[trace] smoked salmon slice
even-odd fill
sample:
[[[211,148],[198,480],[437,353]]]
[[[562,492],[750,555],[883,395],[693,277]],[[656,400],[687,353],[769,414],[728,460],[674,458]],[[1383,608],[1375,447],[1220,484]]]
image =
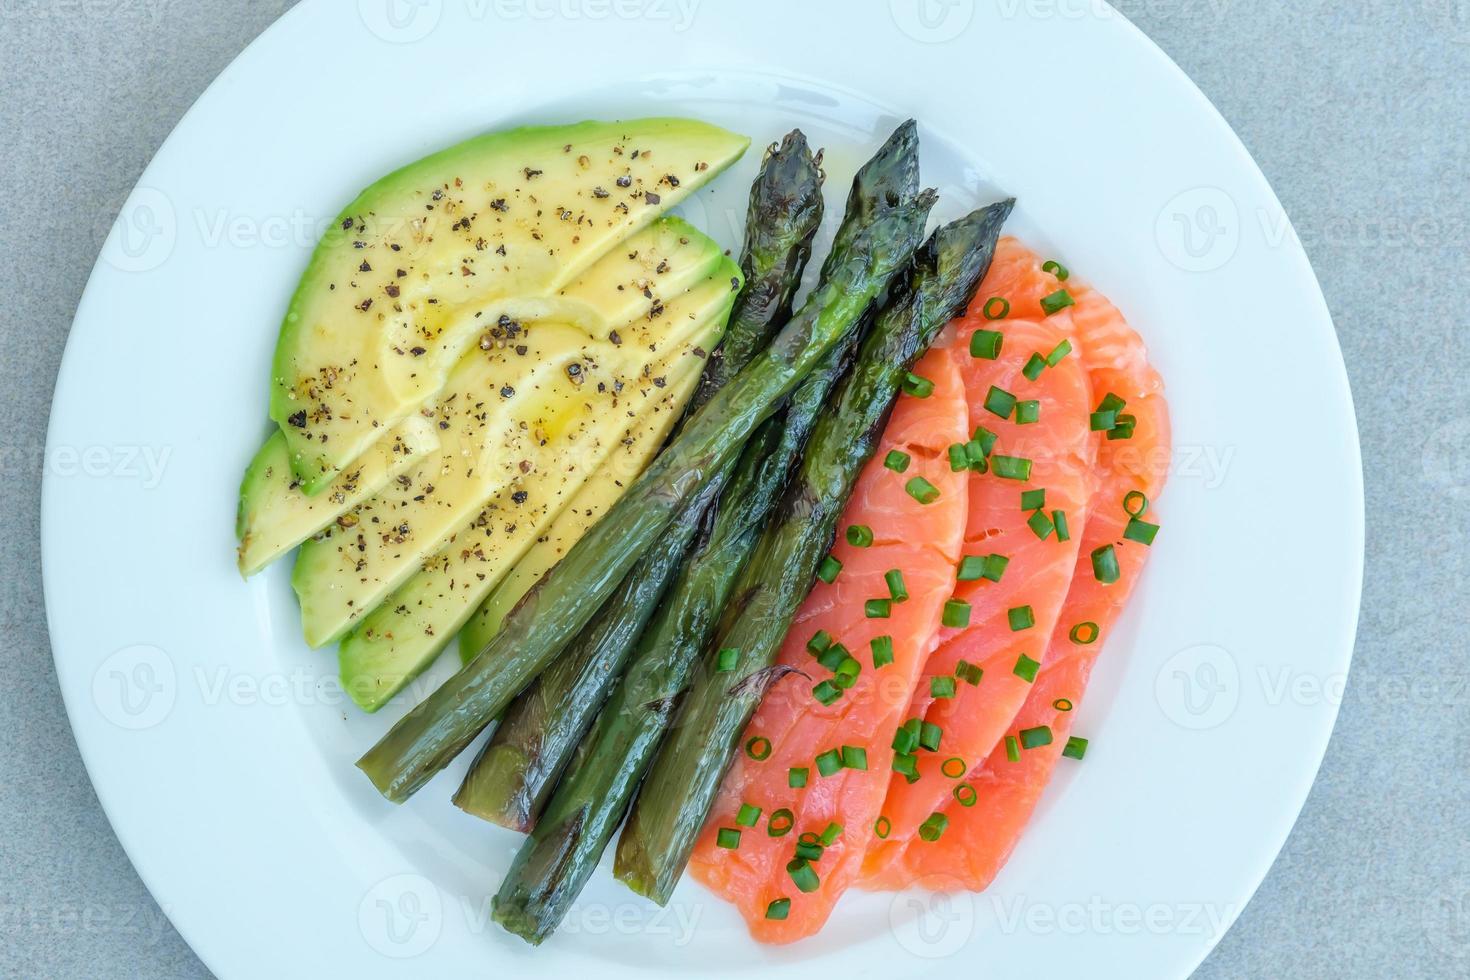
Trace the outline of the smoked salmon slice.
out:
[[[938,634],[904,720],[917,731],[893,737],[909,750],[894,770],[883,811],[884,827],[864,860],[865,887],[889,887],[894,879],[884,871],[944,806],[959,779],[978,767],[1006,730],[1029,693],[1076,566],[1092,488],[1096,439],[1088,432],[1092,390],[1079,356],[1070,349],[1072,307],[1049,313],[1041,303],[1064,285],[1031,256],[1023,262],[1012,240],[1004,240],[968,314],[950,325],[939,343],[963,378],[968,397],[970,434],[987,441],[989,470],[969,474],[969,510],[964,545],[964,566],[956,570],[954,613]],[[918,730],[928,733],[921,744],[913,745]]]
[[[903,842],[880,875],[864,883],[864,887],[901,888],[916,884],[936,890],[981,890],[988,886],[1015,848],[1064,750],[1075,757],[1085,754],[1085,743],[1070,743],[1072,723],[1094,663],[1141,574],[1158,521],[1151,503],[1164,487],[1170,450],[1170,428],[1161,377],[1149,364],[1143,343],[1115,308],[1092,289],[1070,280],[1066,286],[1076,305],[1047,321],[1067,329],[1099,403],[1111,395],[1125,403],[1116,409],[1117,418],[1132,434],[1096,435],[1096,485],[1069,590],[1038,673],[1016,718],[982,765],[961,783],[952,782],[935,841],[913,836]],[[1040,270],[1040,259],[1009,238],[999,245],[991,275]]]
[[[768,739],[770,755],[758,761],[743,753],[733,763],[688,865],[693,876],[737,907],[757,940],[784,944],[818,932],[842,894],[856,879],[888,786],[893,728],[900,723],[952,589],[966,523],[968,473],[951,470],[946,448],[968,439],[966,392],[956,360],[937,346],[918,362],[911,373],[926,383],[899,397],[879,448],[862,473],[839,526],[833,555],[842,565],[832,582],[819,581],[795,618],[776,663],[791,671],[771,686],[742,739]],[[821,852],[810,864],[819,878],[814,891],[802,891],[785,870],[799,844]],[[837,685],[846,657],[861,668],[845,691]],[[767,918],[772,901],[790,901],[784,919]],[[911,492],[916,478],[924,479],[937,494]],[[903,573],[901,586],[888,577],[895,568]],[[840,756],[847,766],[831,770],[830,760]],[[869,611],[870,599],[889,602]],[[895,602],[894,590],[908,597]]]

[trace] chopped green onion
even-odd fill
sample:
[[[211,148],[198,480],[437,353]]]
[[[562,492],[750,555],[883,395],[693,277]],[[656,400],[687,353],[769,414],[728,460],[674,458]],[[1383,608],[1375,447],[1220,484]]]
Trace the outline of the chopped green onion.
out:
[[[1045,489],[1030,490],[1023,491],[1021,495],[1021,510],[1037,510],[1045,507],[1046,493]]]
[[[797,858],[786,865],[786,869],[798,889],[805,893],[814,892],[820,885],[819,878],[808,862],[801,858]]]
[[[1110,441],[1128,439],[1132,438],[1135,430],[1136,420],[1134,416],[1125,414],[1119,414],[1115,426],[1107,432],[1107,439]]]
[[[939,725],[925,721],[921,725],[919,741],[920,747],[929,751],[938,751],[941,743],[943,731]]]
[[[910,372],[905,375],[902,384],[902,390],[908,395],[919,398],[926,398],[933,394],[934,388],[933,382]]]
[[[889,470],[900,473],[906,472],[910,464],[911,458],[908,454],[898,450],[891,450],[885,455],[884,466]]]
[[[815,841],[801,840],[794,849],[795,858],[807,861],[820,860],[824,852],[823,846]],[[804,839],[808,835],[802,835]]]
[[[985,318],[992,321],[1005,318],[1010,312],[1010,302],[1003,297],[993,297],[988,299],[982,308],[982,312]]]
[[[1069,633],[1071,641],[1080,645],[1089,645],[1097,640],[1101,630],[1096,622],[1084,621],[1073,626]]]
[[[778,921],[787,919],[791,905],[791,900],[788,898],[781,898],[770,901],[765,914],[765,919]]]
[[[1022,372],[1027,379],[1031,381],[1036,381],[1040,376],[1047,366],[1046,360],[1041,354],[1033,352],[1028,359],[1023,367]]]
[[[951,676],[935,676],[930,678],[930,696],[936,699],[953,698],[956,692],[955,678]]]
[[[733,828],[719,828],[717,832],[717,837],[716,842],[718,847],[734,850],[740,847],[741,831]]]
[[[1015,420],[1017,425],[1033,424],[1039,421],[1040,409],[1040,402],[1036,400],[1017,401],[1015,408]]]
[[[1074,707],[1073,703],[1070,699],[1064,698],[1058,698],[1052,702],[1053,708],[1060,712],[1066,713],[1072,711]]]
[[[844,768],[860,771],[867,771],[867,758],[865,748],[857,746],[842,746],[840,750],[841,763]]]
[[[842,689],[836,684],[829,680],[822,680],[811,689],[815,699],[824,706],[830,706],[842,697]]]
[[[868,525],[854,524],[847,527],[845,534],[847,542],[855,547],[865,548],[871,546],[874,540],[873,530]]]
[[[762,808],[748,803],[742,803],[737,813],[736,822],[739,826],[746,827],[755,827],[763,811]]]
[[[942,622],[944,626],[951,628],[965,628],[969,626],[971,617],[971,606],[969,602],[960,599],[952,598],[944,604],[942,615]]]
[[[940,498],[940,491],[931,483],[922,477],[915,477],[906,482],[905,489],[908,494],[921,504],[926,505],[932,504]]]
[[[843,769],[841,753],[838,749],[832,749],[818,755],[815,761],[819,774],[824,777],[830,776]]]
[[[1044,313],[1049,316],[1053,315],[1068,307],[1073,306],[1075,302],[1073,298],[1065,289],[1061,289],[1041,299],[1040,304]]]
[[[1123,535],[1124,539],[1151,546],[1159,530],[1159,526],[1142,520],[1136,517],[1131,517],[1126,527]]]
[[[959,472],[969,469],[972,463],[967,453],[965,443],[957,443],[948,447],[948,456],[952,472]]]
[[[983,677],[984,669],[961,658],[956,667],[955,675],[959,679],[973,686],[978,685]]]
[[[1050,367],[1054,367],[1070,353],[1073,348],[1069,340],[1063,339],[1056,346],[1045,358],[1046,364]]]
[[[1052,274],[1060,281],[1066,281],[1069,277],[1069,270],[1054,260],[1049,260],[1042,264],[1042,271]]]
[[[843,568],[843,563],[834,556],[829,554],[821,562],[817,571],[817,577],[827,584],[833,584]]]
[[[1116,424],[1116,413],[1112,411],[1100,411],[1089,414],[1089,431],[1100,432],[1111,431]]]
[[[1026,522],[1038,539],[1045,540],[1054,532],[1055,526],[1050,518],[1043,511],[1037,510]]]
[[[1014,674],[1029,683],[1034,683],[1040,666],[1039,662],[1023,653],[1019,657],[1013,669]]]
[[[965,807],[973,807],[977,799],[977,793],[973,786],[969,784],[961,784],[954,789],[953,794],[955,800]]]
[[[1084,758],[1089,744],[1088,740],[1080,737],[1072,736],[1068,740],[1061,754],[1065,757],[1080,761]]]
[[[940,839],[948,825],[948,817],[940,812],[934,812],[920,826],[919,835],[925,842],[934,842]]]
[[[905,777],[907,781],[911,783],[917,781],[919,777],[916,755],[910,753],[899,753],[894,756],[891,766],[893,771]]]
[[[1103,584],[1111,584],[1117,582],[1121,576],[1114,548],[1110,543],[1096,549],[1090,554],[1095,578],[1099,582]]]
[[[1008,609],[1007,613],[1009,626],[1012,631],[1021,631],[1033,627],[1035,623],[1034,613],[1030,604]]]
[[[1002,419],[1008,419],[1015,408],[1017,400],[1014,395],[996,386],[992,385],[989,389],[983,403],[983,407],[992,414]]]
[[[983,574],[984,578],[996,583],[1000,583],[1010,558],[999,554],[993,554],[985,557],[985,570]]]
[[[1007,759],[1011,762],[1018,762],[1020,759],[1019,743],[1015,736],[1007,735],[1004,740]]]
[[[990,464],[993,472],[998,478],[1015,480],[1024,482],[1029,480],[1032,472],[1032,460],[1026,458],[1001,455],[990,456]]]
[[[861,670],[861,664],[853,658],[847,657],[837,668],[835,672],[834,681],[843,690],[853,687]]]
[[[824,651],[832,645],[833,638],[827,631],[818,629],[807,642],[806,649],[813,654],[819,654]]]
[[[885,619],[891,617],[892,599],[870,599],[865,602],[864,612],[867,619]]]
[[[763,761],[771,755],[772,745],[769,739],[763,736],[754,736],[746,742],[745,747],[746,754],[755,761]]]
[[[888,587],[891,599],[895,602],[905,602],[909,597],[902,571],[898,569],[891,569],[885,573],[885,581]]]
[[[1123,509],[1130,517],[1141,518],[1147,513],[1150,503],[1146,495],[1140,491],[1135,490],[1127,493],[1123,499]]]
[[[782,837],[789,833],[794,826],[794,813],[788,808],[779,808],[772,813],[767,822],[767,831],[769,837]]]
[[[1070,540],[1070,532],[1065,512],[1061,510],[1054,510],[1051,517],[1059,541],[1066,541]]]
[[[874,826],[874,834],[880,839],[886,839],[891,832],[892,826],[891,821],[888,817],[880,815],[875,821]]]
[[[886,635],[873,638],[870,642],[873,666],[877,669],[890,664],[894,662],[894,645],[892,637]]]
[[[727,672],[732,671],[736,668],[739,658],[739,650],[734,648],[724,648],[719,651],[717,657],[717,672]]]
[[[962,558],[957,574],[957,581],[963,582],[970,581],[977,581],[983,577],[986,564],[986,558],[982,556],[971,556],[967,555]]]
[[[820,842],[825,846],[830,846],[840,837],[844,829],[841,824],[834,822],[830,822],[820,836]]]
[[[791,767],[788,772],[788,786],[791,788],[804,788],[807,784],[809,776],[809,769],[806,767]]]
[[[998,434],[981,425],[976,427],[972,434],[972,442],[979,444],[983,457],[989,457],[998,439]]]
[[[969,468],[975,472],[983,474],[988,472],[989,466],[985,453],[978,441],[972,440],[964,445],[964,447]]]
[[[899,754],[910,754],[918,747],[919,733],[906,724],[896,729],[892,744],[894,751]]]
[[[1019,732],[1019,740],[1023,749],[1031,749],[1041,747],[1052,743],[1053,735],[1049,726],[1042,725],[1034,728],[1024,729]]]
[[[980,329],[971,334],[969,346],[972,357],[994,360],[998,358],[1003,345],[1003,336],[1002,332]]]
[[[1110,392],[1104,396],[1097,408],[1097,412],[1105,412],[1110,411],[1115,414],[1121,411],[1126,405],[1126,401],[1115,394]]]
[[[958,757],[952,757],[945,760],[941,765],[941,773],[951,779],[958,779],[964,776],[967,770],[967,766],[963,759]]]
[[[842,664],[850,658],[850,654],[846,647],[838,642],[830,646],[817,657],[818,663],[826,669],[835,672],[840,668]]]

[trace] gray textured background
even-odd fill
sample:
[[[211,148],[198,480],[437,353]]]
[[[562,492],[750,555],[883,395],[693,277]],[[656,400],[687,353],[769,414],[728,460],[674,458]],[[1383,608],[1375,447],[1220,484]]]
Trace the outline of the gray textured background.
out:
[[[1198,977],[1417,978],[1470,976],[1470,686],[1467,546],[1470,539],[1470,357],[1460,341],[1470,190],[1470,2],[1450,0],[1125,0],[1118,6],[1175,59],[1232,122],[1276,188],[1308,249],[1337,322],[1357,404],[1364,445],[1369,520],[1366,590],[1354,671],[1324,767],[1294,833],[1259,893]],[[148,160],[193,100],[245,45],[291,4],[289,0],[0,0],[0,279],[9,289],[0,316],[0,459],[6,487],[0,512],[0,590],[6,695],[0,698],[0,974],[30,977],[207,977],[207,973],[150,899],[109,829],[80,762],[52,671],[39,579],[38,490],[49,401],[73,311],[108,224]],[[1310,522],[1310,501],[1285,500]],[[1065,11],[1090,0],[1054,0]]]

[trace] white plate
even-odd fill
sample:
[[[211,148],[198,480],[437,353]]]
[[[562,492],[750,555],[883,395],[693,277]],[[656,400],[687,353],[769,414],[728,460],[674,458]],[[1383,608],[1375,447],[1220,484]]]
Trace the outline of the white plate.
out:
[[[46,598],[58,673],[84,759],[120,839],[165,911],[208,965],[223,976],[421,976],[517,969],[630,977],[647,971],[896,976],[982,963],[985,977],[1185,976],[1220,937],[1268,870],[1310,787],[1335,717],[1333,689],[1348,668],[1361,576],[1362,498],[1354,419],[1338,347],[1319,289],[1271,190],[1227,126],[1179,71],[1125,21],[1097,2],[700,3],[692,0],[317,0],[296,7],[223,73],[167,141],[124,208],[79,308],[53,404],[43,522]],[[1144,334],[1169,386],[1177,446],[1159,545],[1138,598],[1101,664],[1079,727],[1094,740],[1086,764],[1065,767],[1011,863],[986,896],[850,896],[819,938],[781,950],[751,943],[733,911],[688,882],[662,913],[599,873],[561,932],[536,952],[487,924],[488,904],[517,840],[448,806],[458,767],[399,809],[383,802],[350,763],[406,705],[366,718],[340,696],[331,652],[305,649],[283,566],[246,584],[233,571],[232,519],[238,476],[263,434],[268,360],[280,315],[322,223],[373,177],[438,147],[516,121],[687,112],[754,135],[758,149],[685,212],[733,245],[760,145],[798,124],[826,148],[832,194],[840,197],[858,162],[905,115],[922,120],[926,177],[942,189],[945,217],[1003,189],[1021,199],[1012,229],[1102,287]]]

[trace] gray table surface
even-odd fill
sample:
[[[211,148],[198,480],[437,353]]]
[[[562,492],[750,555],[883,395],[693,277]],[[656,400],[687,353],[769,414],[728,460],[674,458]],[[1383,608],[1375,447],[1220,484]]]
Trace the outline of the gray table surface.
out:
[[[1470,5],[1458,0],[1129,0],[1117,5],[1172,56],[1222,110],[1270,178],[1308,249],[1335,317],[1355,395],[1364,447],[1368,515],[1366,587],[1354,669],[1324,766],[1299,822],[1264,885],[1197,977],[1418,978],[1470,976],[1470,635],[1470,408],[1468,347],[1454,340],[1466,307],[1455,277],[1465,269],[1470,200]],[[23,977],[197,977],[209,974],[151,900],[109,828],[80,761],[53,673],[39,578],[39,484],[50,397],[71,319],[106,228],[146,163],[192,101],[241,49],[290,5],[290,0],[0,0],[0,281],[12,284],[0,321],[0,463],[6,479],[0,534],[5,693],[0,698],[0,975]],[[1083,9],[1087,0],[1059,0],[1045,9]]]

